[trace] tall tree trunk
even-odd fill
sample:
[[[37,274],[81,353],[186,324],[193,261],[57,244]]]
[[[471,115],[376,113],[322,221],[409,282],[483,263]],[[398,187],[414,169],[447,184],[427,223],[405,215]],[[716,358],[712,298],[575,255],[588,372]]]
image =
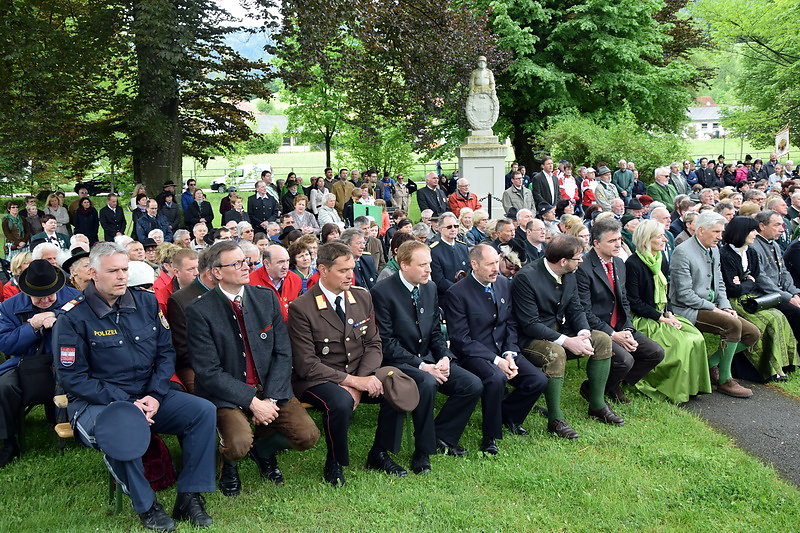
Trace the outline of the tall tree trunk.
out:
[[[172,180],[181,185],[182,155],[182,136],[179,120],[179,89],[177,68],[184,54],[176,39],[179,30],[177,6],[175,2],[168,0],[136,0],[133,5],[133,27],[135,31],[134,40],[138,70],[138,91],[134,102],[131,120],[133,124],[133,166],[135,179],[146,186],[148,194],[154,195],[160,192],[165,181]]]

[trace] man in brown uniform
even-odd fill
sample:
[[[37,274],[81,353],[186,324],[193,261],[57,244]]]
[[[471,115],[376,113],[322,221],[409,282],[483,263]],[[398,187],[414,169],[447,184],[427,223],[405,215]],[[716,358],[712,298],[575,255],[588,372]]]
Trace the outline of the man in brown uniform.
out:
[[[390,432],[381,430],[393,408],[382,398],[383,390],[381,382],[373,373],[381,366],[382,358],[381,342],[375,322],[372,301],[368,291],[351,285],[355,260],[349,246],[339,242],[324,244],[319,248],[317,262],[321,281],[289,305],[288,323],[293,355],[293,384],[296,397],[322,411],[322,422],[327,445],[327,454],[323,479],[337,487],[345,483],[342,467],[349,465],[348,431],[353,412],[360,402],[381,402],[375,441],[368,456],[367,467],[402,477],[407,472],[392,460],[387,451],[394,448],[394,442],[385,442]]]

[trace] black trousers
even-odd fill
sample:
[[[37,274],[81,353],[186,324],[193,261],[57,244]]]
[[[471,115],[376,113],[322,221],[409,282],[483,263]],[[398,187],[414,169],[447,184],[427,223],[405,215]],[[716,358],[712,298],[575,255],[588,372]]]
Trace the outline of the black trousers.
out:
[[[800,308],[786,302],[779,305],[778,308],[786,317],[788,321],[796,339],[800,340]]]
[[[610,390],[618,385],[623,380],[628,384],[633,385],[643,378],[647,373],[658,365],[664,359],[664,349],[659,345],[638,331],[632,334],[634,338],[638,343],[638,348],[633,352],[629,352],[616,343],[612,342],[612,357],[611,368],[606,387],[606,390]]]
[[[20,420],[22,405],[22,392],[19,381],[17,368],[0,375],[0,439],[4,440],[15,437],[18,431]]]
[[[449,379],[440,386],[433,376],[422,370],[407,364],[395,364],[396,367],[414,379],[419,389],[420,403],[412,413],[415,432],[415,452],[431,455],[436,452],[436,440],[439,439],[451,445],[457,444],[474,409],[482,393],[482,385],[480,379],[473,374],[455,364],[451,364]],[[387,450],[396,452],[400,449],[405,413],[392,410],[386,413],[386,431],[391,447],[387,446]],[[438,391],[449,397],[435,418],[433,414],[435,396]]]
[[[508,381],[502,370],[491,361],[482,358],[472,357],[465,358],[462,363],[463,367],[477,376],[482,382],[483,387],[482,400],[482,429],[484,438],[498,439],[502,438],[502,423],[521,424],[525,419],[548,384],[548,378],[542,371],[530,362],[524,356],[520,355],[515,360],[518,367],[518,375]],[[506,384],[510,384],[514,389],[510,394],[506,394]]]
[[[322,412],[322,422],[327,448],[327,458],[345,466],[350,465],[349,454],[348,433],[354,410],[354,401],[349,392],[339,385],[331,382],[327,382],[309,388],[301,394],[300,400],[310,404]],[[375,445],[386,450],[390,449],[392,443],[389,439],[390,433],[385,430],[391,422],[390,414],[395,411],[382,397],[374,398],[369,397],[367,393],[362,393],[361,403],[380,403],[381,407],[379,413],[375,439]]]

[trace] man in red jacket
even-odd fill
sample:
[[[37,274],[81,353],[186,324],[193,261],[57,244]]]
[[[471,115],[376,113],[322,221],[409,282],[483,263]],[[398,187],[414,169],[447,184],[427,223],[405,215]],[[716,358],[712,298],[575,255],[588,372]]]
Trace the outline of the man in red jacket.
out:
[[[465,178],[460,178],[457,182],[457,190],[448,197],[448,205],[451,212],[452,212],[458,217],[462,208],[467,207],[473,210],[473,211],[481,208],[482,206],[476,194],[470,192],[470,186],[468,180]]]
[[[289,256],[287,250],[279,244],[274,244],[267,247],[263,254],[263,266],[250,274],[250,284],[267,287],[273,290],[281,306],[284,322],[288,317],[288,309],[289,303],[298,297],[302,289],[302,281],[300,277],[289,270]]]

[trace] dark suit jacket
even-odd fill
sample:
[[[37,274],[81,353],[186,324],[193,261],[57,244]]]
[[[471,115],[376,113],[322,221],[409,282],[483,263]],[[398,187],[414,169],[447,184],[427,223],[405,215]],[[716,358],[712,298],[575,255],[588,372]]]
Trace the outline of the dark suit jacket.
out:
[[[247,204],[247,212],[250,218],[250,221],[254,228],[260,228],[263,221],[268,221],[272,222],[277,219],[279,212],[279,207],[277,202],[273,197],[268,194],[262,199],[257,197],[257,193],[248,197]]]
[[[327,382],[339,384],[349,375],[362,377],[373,374],[382,363],[381,341],[376,324],[372,301],[369,292],[357,287],[345,292],[346,326],[340,319],[325,297],[320,286],[316,284],[304,294],[292,302],[289,308],[289,328],[294,362],[293,383],[295,393],[298,397],[308,388]]]
[[[29,247],[31,251],[35,249],[38,245],[49,241],[45,232],[44,231],[31,236]],[[64,250],[69,250],[70,242],[70,237],[61,233],[55,233],[56,236],[59,242],[58,246]]]
[[[239,327],[231,303],[218,288],[203,295],[186,309],[187,324],[192,324],[192,335],[188,337],[188,345],[192,366],[196,374],[195,382],[197,395],[206,398],[220,408],[248,407],[256,393],[256,389],[246,384],[245,371],[244,344],[239,332]],[[292,357],[290,343],[280,307],[273,292],[265,287],[246,285],[244,289],[243,314],[247,336],[260,382],[263,388],[263,397],[284,401],[292,398],[291,377]]]
[[[655,288],[654,277],[651,271],[642,261],[634,252],[625,263],[626,289],[630,310],[634,315],[658,321],[661,315],[655,304],[654,294]],[[661,270],[665,277],[669,280],[669,263],[662,259]],[[671,306],[667,302],[667,310]]]
[[[432,191],[427,185],[417,190],[417,199],[420,211],[427,209],[431,209],[433,212],[433,217],[437,217],[448,209],[447,199],[444,191],[439,187]]]
[[[469,257],[469,250],[465,243],[457,241],[451,246],[438,239],[431,244],[431,280],[436,284],[441,305],[444,305],[447,290],[455,283],[454,278],[459,271],[470,272],[471,268]]]
[[[470,275],[450,287],[444,307],[450,341],[450,349],[462,360],[467,357],[476,357],[486,359],[493,362],[496,356],[500,356],[507,351],[519,352],[517,341],[517,328],[511,305],[511,281],[500,274],[493,284],[495,301],[474,276]]]
[[[204,218],[210,234],[213,232],[213,220],[214,216],[211,205],[207,200],[199,204],[195,200],[189,204],[189,206],[185,216],[185,224],[187,229],[191,232],[194,225],[200,222],[200,218]]]
[[[535,174],[532,180],[532,184],[531,188],[533,193],[534,201],[534,206],[537,207],[540,203],[545,202],[554,206],[560,197],[560,189],[558,181],[554,173],[550,178],[553,185],[553,193],[551,194],[550,189],[547,183],[547,178],[543,172]]]
[[[419,286],[420,292],[419,306],[415,308],[410,292],[402,282],[399,272],[378,282],[371,291],[378,326],[383,346],[383,365],[407,364],[416,368],[423,363],[434,363],[444,357],[455,358],[447,347],[441,331],[441,321],[436,286],[431,282]]]
[[[800,241],[795,241],[787,249],[783,256],[785,266],[793,278],[794,285],[800,287]]]
[[[612,293],[606,270],[601,261],[596,251],[592,249],[586,254],[576,273],[579,293],[591,328],[602,331],[610,335],[615,331],[621,331],[625,329],[634,330],[631,320],[631,313],[627,297],[625,267],[623,261],[617,257],[613,258],[615,285],[615,292]],[[618,321],[615,329],[610,326],[610,322],[615,303],[619,301],[619,312]]]
[[[375,284],[378,277],[377,269],[373,258],[369,253],[364,252],[359,260],[361,266],[361,270],[357,266],[354,270],[355,285],[370,290]]]
[[[746,279],[748,274],[757,280],[760,273],[759,260],[755,250],[750,246],[746,252],[748,260],[748,268],[746,273],[742,265],[741,256],[727,245],[723,244],[720,248],[720,259],[722,275],[724,280],[728,297],[738,298],[744,295],[749,294],[758,293],[756,289],[756,281]],[[739,277],[739,284],[733,283],[733,277]]]
[[[194,386],[195,376],[192,367],[188,344],[186,308],[209,290],[197,279],[186,287],[175,292],[168,298],[166,318],[169,324],[176,356],[175,370],[178,377],[190,393],[194,393]]]
[[[562,334],[573,335],[582,330],[591,330],[579,296],[576,277],[574,273],[563,275],[560,285],[545,268],[545,258],[540,258],[522,268],[514,277],[512,284],[512,304],[518,327],[519,345],[525,348],[531,341],[541,339],[551,341],[557,340]]]
[[[523,242],[525,243],[525,257],[527,261],[531,262],[536,260],[543,256],[546,249],[546,243],[542,243],[541,251],[533,246],[526,238]]]
[[[126,222],[123,206],[118,205],[116,209],[113,211],[106,205],[99,210],[99,221],[104,233],[104,241],[112,241],[117,233],[124,234]]]

